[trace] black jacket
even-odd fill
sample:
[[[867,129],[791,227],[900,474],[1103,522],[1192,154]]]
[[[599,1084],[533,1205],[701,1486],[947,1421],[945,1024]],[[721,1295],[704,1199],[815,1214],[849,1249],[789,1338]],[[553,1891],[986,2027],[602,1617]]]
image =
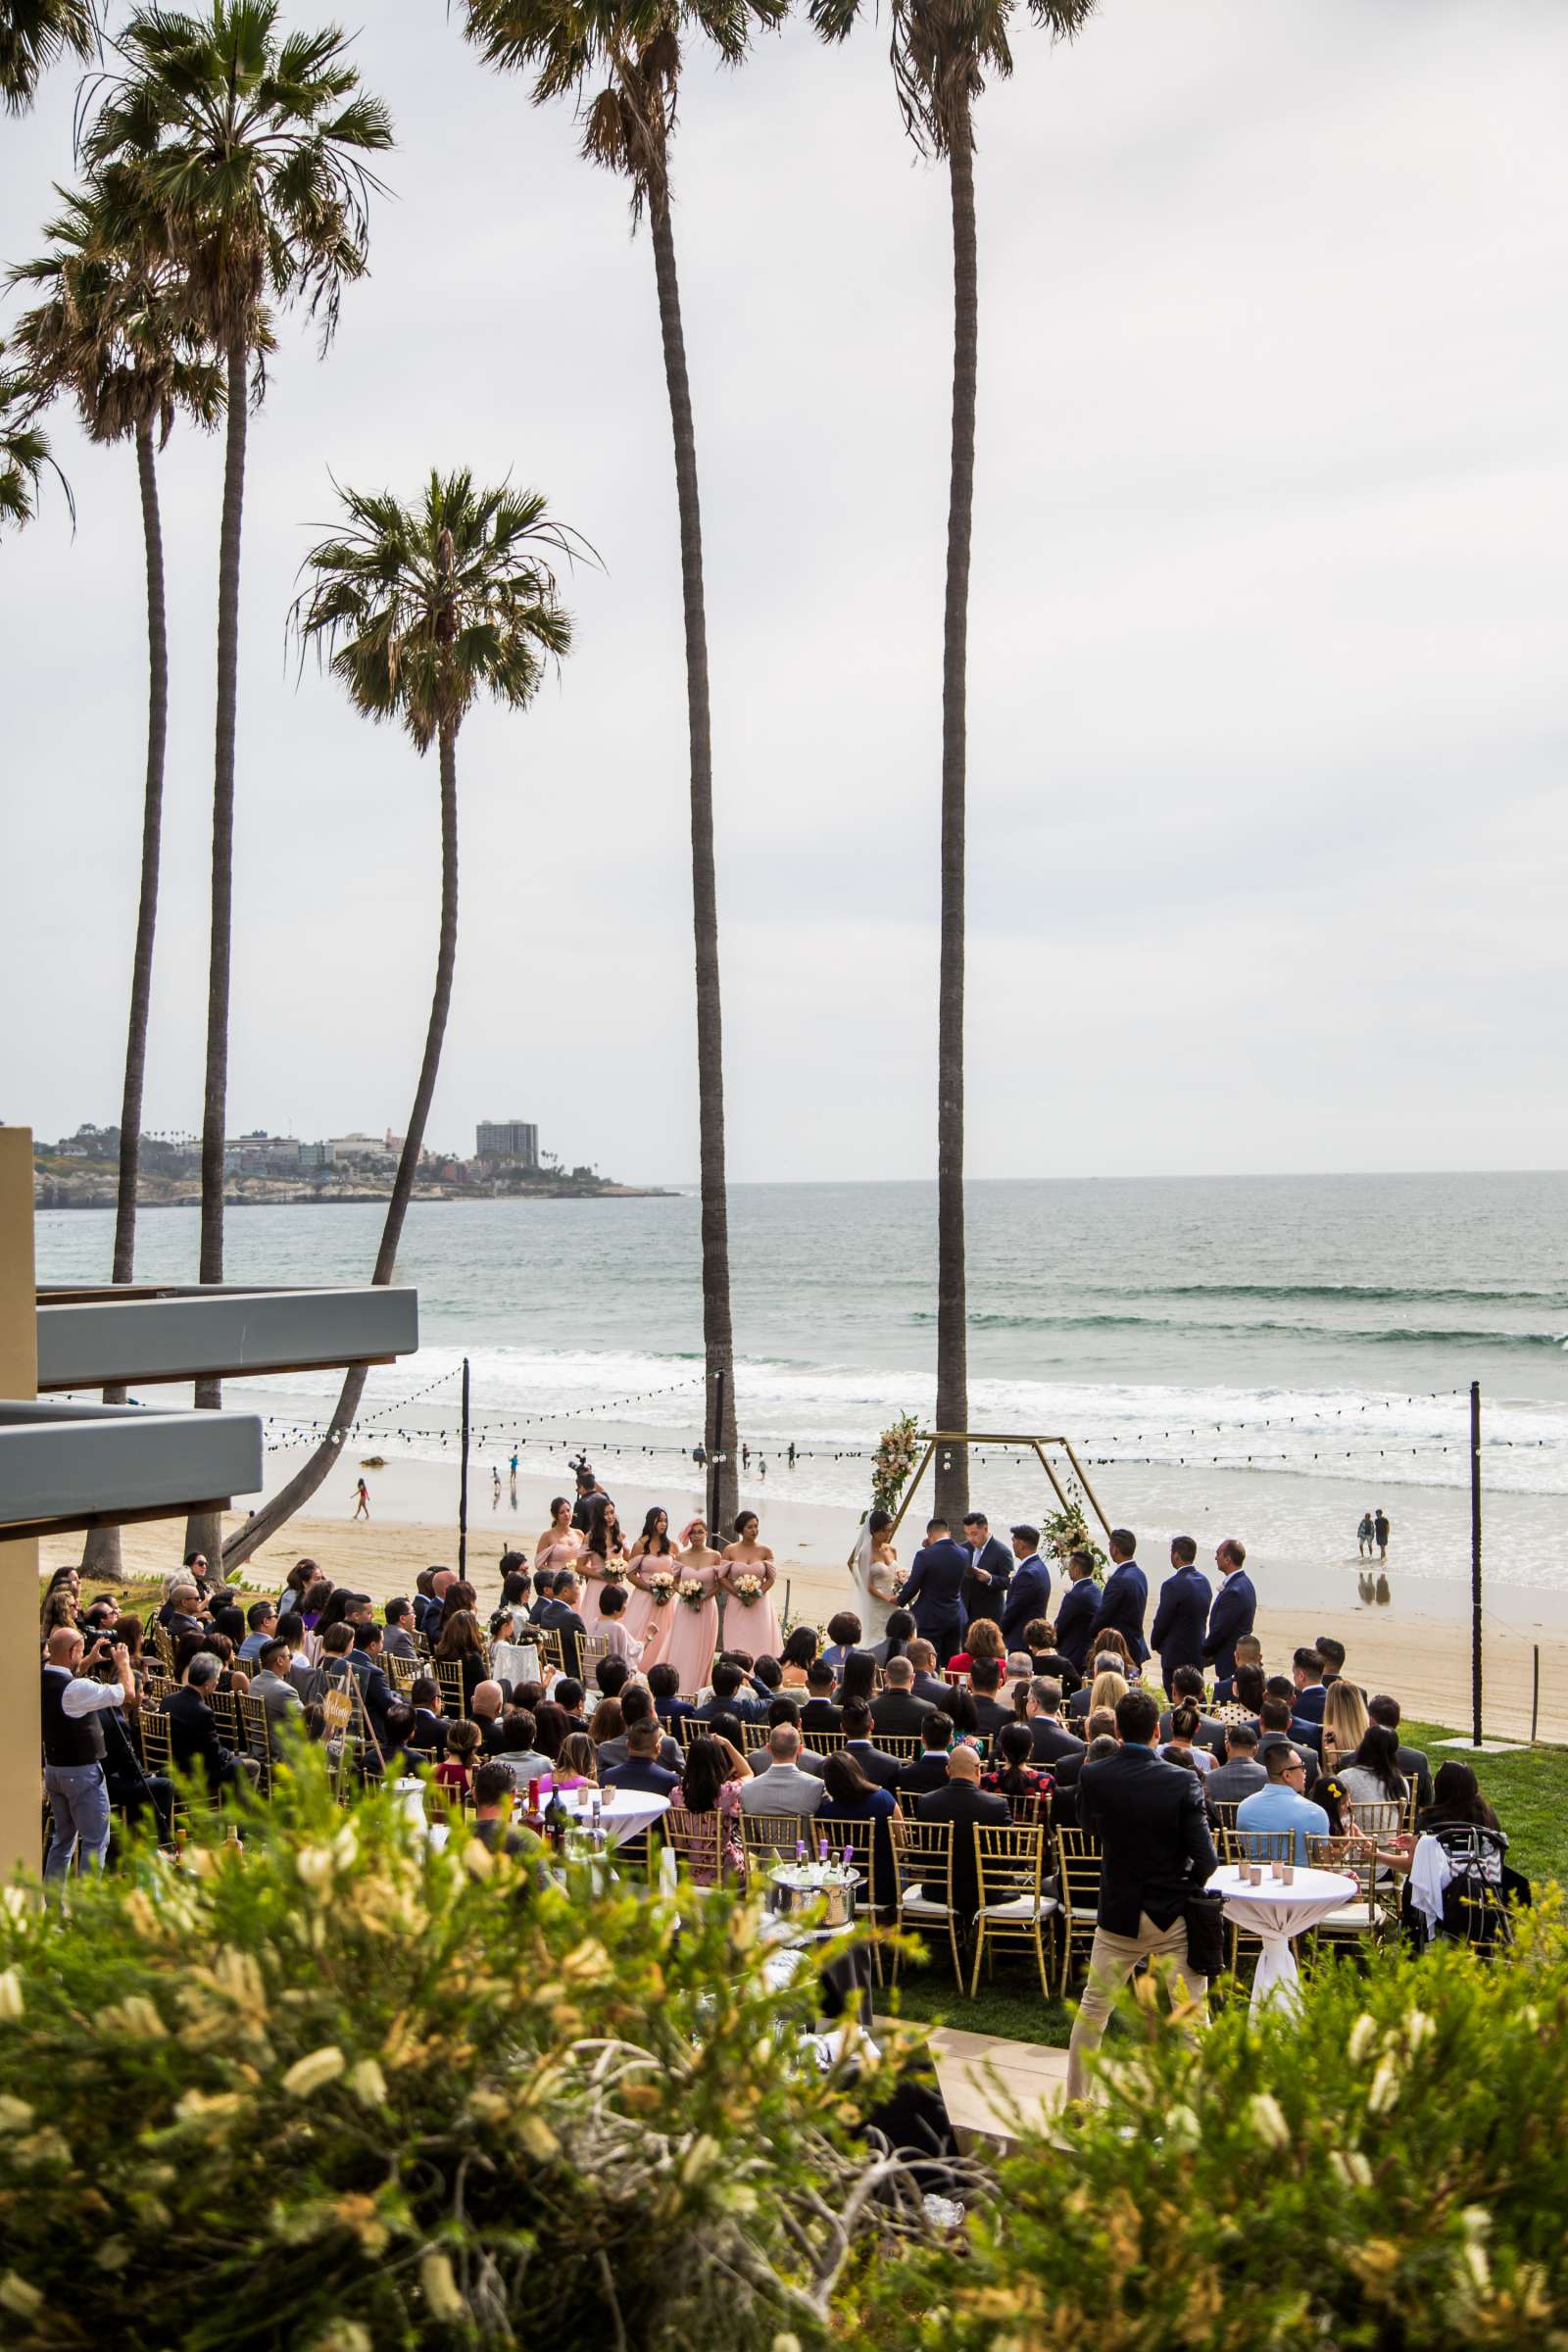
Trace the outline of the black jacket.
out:
[[[1083,1673],[1093,1632],[1099,1615],[1100,1592],[1093,1578],[1085,1578],[1075,1584],[1070,1583],[1062,1595],[1055,1622],[1058,1648],[1079,1674]]]
[[[198,1762],[205,1766],[210,1789],[214,1791],[234,1772],[234,1758],[222,1743],[213,1710],[194,1689],[182,1685],[170,1693],[164,1709],[170,1725],[172,1757],[176,1770],[191,1771]]]
[[[1163,1929],[1170,1927],[1181,1914],[1188,1891],[1202,1886],[1218,1865],[1200,1787],[1193,1773],[1163,1761],[1151,1748],[1125,1743],[1115,1756],[1085,1764],[1078,1782],[1078,1822],[1097,1837],[1103,1850],[1098,1923],[1115,1935],[1136,1936],[1143,1913]]]
[[[902,1794],[918,1795],[946,1787],[948,1778],[946,1750],[925,1750],[914,1760],[902,1768],[898,1788]]]
[[[1175,1569],[1162,1585],[1150,1639],[1152,1649],[1158,1655],[1165,1689],[1169,1691],[1174,1672],[1179,1665],[1200,1667],[1212,1592],[1207,1578],[1193,1563]]]
[[[1011,1549],[992,1535],[973,1556],[973,1564],[962,1590],[964,1605],[970,1621],[985,1616],[1001,1626],[1007,1598],[1007,1592],[1015,1562]],[[982,1583],[973,1573],[973,1568],[985,1568],[991,1581]]]
[[[801,1712],[801,1731],[837,1732],[841,1727],[841,1710],[832,1700],[819,1697],[808,1699]]]
[[[887,1690],[880,1693],[872,1703],[871,1713],[873,1733],[879,1735],[917,1736],[925,1719],[934,1711],[930,1705],[915,1698],[910,1690]]]
[[[904,1768],[901,1760],[879,1749],[870,1741],[860,1739],[846,1741],[844,1750],[875,1786],[885,1788],[894,1788],[901,1785]]]
[[[980,1901],[973,1826],[1007,1827],[1011,1822],[1011,1810],[1005,1797],[981,1790],[969,1783],[948,1781],[944,1787],[918,1798],[917,1817],[921,1822],[953,1822],[953,1898],[955,1910],[965,1919],[972,1918]],[[929,1899],[942,1899],[941,1884],[930,1882],[925,1889]]]
[[[948,1710],[952,1695],[953,1686],[938,1674],[915,1674],[911,1691],[915,1697],[944,1712]]]
[[[1054,1766],[1062,1759],[1072,1759],[1080,1763],[1086,1750],[1084,1741],[1065,1729],[1057,1719],[1041,1716],[1026,1718],[1034,1744],[1033,1761],[1036,1765],[1045,1764]]]
[[[966,1622],[962,1594],[970,1564],[967,1550],[950,1538],[926,1545],[917,1551],[901,1594],[901,1605],[912,1613],[919,1636],[937,1641],[939,1666],[946,1663],[942,1642],[956,1636],[960,1640]]]

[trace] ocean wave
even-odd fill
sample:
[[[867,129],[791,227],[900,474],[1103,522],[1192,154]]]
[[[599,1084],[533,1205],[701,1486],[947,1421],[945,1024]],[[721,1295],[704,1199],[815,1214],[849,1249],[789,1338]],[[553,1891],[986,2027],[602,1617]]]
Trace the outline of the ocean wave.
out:
[[[1298,1340],[1318,1338],[1373,1346],[1456,1346],[1498,1348],[1568,1348],[1568,1333],[1514,1332],[1444,1326],[1348,1327],[1326,1324],[1262,1320],[1228,1321],[1119,1313],[1066,1314],[977,1311],[966,1318],[971,1329],[1061,1331],[1127,1330],[1165,1334],[1176,1330],[1194,1339],[1281,1337]],[[912,1309],[906,1319],[912,1326],[933,1326],[938,1318],[933,1310]]]
[[[1461,1287],[1410,1285],[1402,1287],[1329,1283],[1258,1284],[1217,1282],[1120,1288],[1115,1295],[1125,1298],[1238,1298],[1286,1301],[1318,1299],[1372,1303],[1496,1305],[1540,1308],[1551,1311],[1568,1311],[1568,1295],[1528,1290],[1490,1290]]]

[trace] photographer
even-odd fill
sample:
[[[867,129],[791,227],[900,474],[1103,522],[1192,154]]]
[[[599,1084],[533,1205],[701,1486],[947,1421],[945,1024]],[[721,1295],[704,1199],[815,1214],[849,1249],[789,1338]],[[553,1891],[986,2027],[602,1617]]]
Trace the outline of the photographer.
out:
[[[110,1838],[110,1806],[104,1769],[105,1741],[98,1714],[106,1708],[122,1708],[134,1695],[127,1648],[100,1637],[89,1654],[80,1632],[59,1626],[50,1633],[42,1675],[41,1707],[46,1788],[51,1810],[51,1838],[44,1867],[45,1882],[65,1878],[78,1847],[89,1866],[102,1869]],[[112,1668],[114,1679],[99,1680],[82,1672],[83,1661],[96,1670]]]

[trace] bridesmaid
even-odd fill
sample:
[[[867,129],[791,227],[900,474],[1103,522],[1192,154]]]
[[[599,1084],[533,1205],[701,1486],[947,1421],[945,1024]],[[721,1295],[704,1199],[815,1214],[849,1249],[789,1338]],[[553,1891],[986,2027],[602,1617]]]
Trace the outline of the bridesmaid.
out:
[[[587,1634],[596,1635],[600,1629],[600,1592],[605,1582],[613,1581],[625,1587],[630,1583],[616,1507],[608,1496],[596,1495],[590,1505],[588,1531],[575,1564],[584,1582],[578,1608]]]
[[[648,1510],[642,1532],[634,1542],[626,1558],[632,1591],[623,1619],[628,1636],[642,1643],[640,1664],[644,1671],[664,1655],[676,1603],[656,1606],[647,1581],[655,1571],[677,1572],[674,1546],[668,1533],[668,1512],[657,1506]]]
[[[674,1564],[681,1583],[696,1580],[704,1586],[704,1602],[696,1608],[677,1598],[669,1606],[670,1625],[662,1660],[675,1667],[680,1677],[680,1694],[689,1698],[706,1686],[719,1638],[718,1593],[724,1570],[721,1554],[709,1545],[707,1522],[699,1516],[687,1528],[688,1545],[677,1554]]]
[[[572,1501],[565,1497],[556,1497],[551,1504],[551,1525],[536,1539],[534,1570],[558,1573],[569,1567],[578,1568],[583,1537],[571,1524]]]
[[[781,1634],[772,1594],[777,1575],[773,1551],[759,1542],[760,1523],[756,1512],[743,1509],[735,1524],[736,1541],[724,1549],[721,1583],[730,1599],[728,1614],[730,1631],[738,1645],[756,1657],[780,1654]],[[747,1576],[759,1578],[763,1588],[760,1595],[748,1601],[736,1592],[736,1579]]]

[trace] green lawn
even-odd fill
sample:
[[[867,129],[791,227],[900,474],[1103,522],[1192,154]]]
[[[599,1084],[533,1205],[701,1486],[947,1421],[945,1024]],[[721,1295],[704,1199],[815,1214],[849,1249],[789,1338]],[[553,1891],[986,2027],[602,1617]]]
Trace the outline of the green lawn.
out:
[[[1438,1742],[1454,1735],[1438,1726],[1407,1720],[1402,1733],[1407,1743],[1427,1751],[1434,1770],[1450,1753],[1475,1762],[1481,1787],[1509,1837],[1511,1863],[1536,1882],[1556,1878],[1568,1884],[1568,1749],[1542,1745],[1513,1754],[1469,1759],[1462,1750],[1441,1749]],[[1033,1967],[1012,1959],[1001,1961],[974,2000],[956,1988],[943,1944],[940,1959],[928,1966],[901,1969],[897,2002],[884,1992],[878,2000],[908,2018],[1019,2040],[1065,2046],[1070,2034],[1075,2005],[1056,1998],[1044,2002]]]

